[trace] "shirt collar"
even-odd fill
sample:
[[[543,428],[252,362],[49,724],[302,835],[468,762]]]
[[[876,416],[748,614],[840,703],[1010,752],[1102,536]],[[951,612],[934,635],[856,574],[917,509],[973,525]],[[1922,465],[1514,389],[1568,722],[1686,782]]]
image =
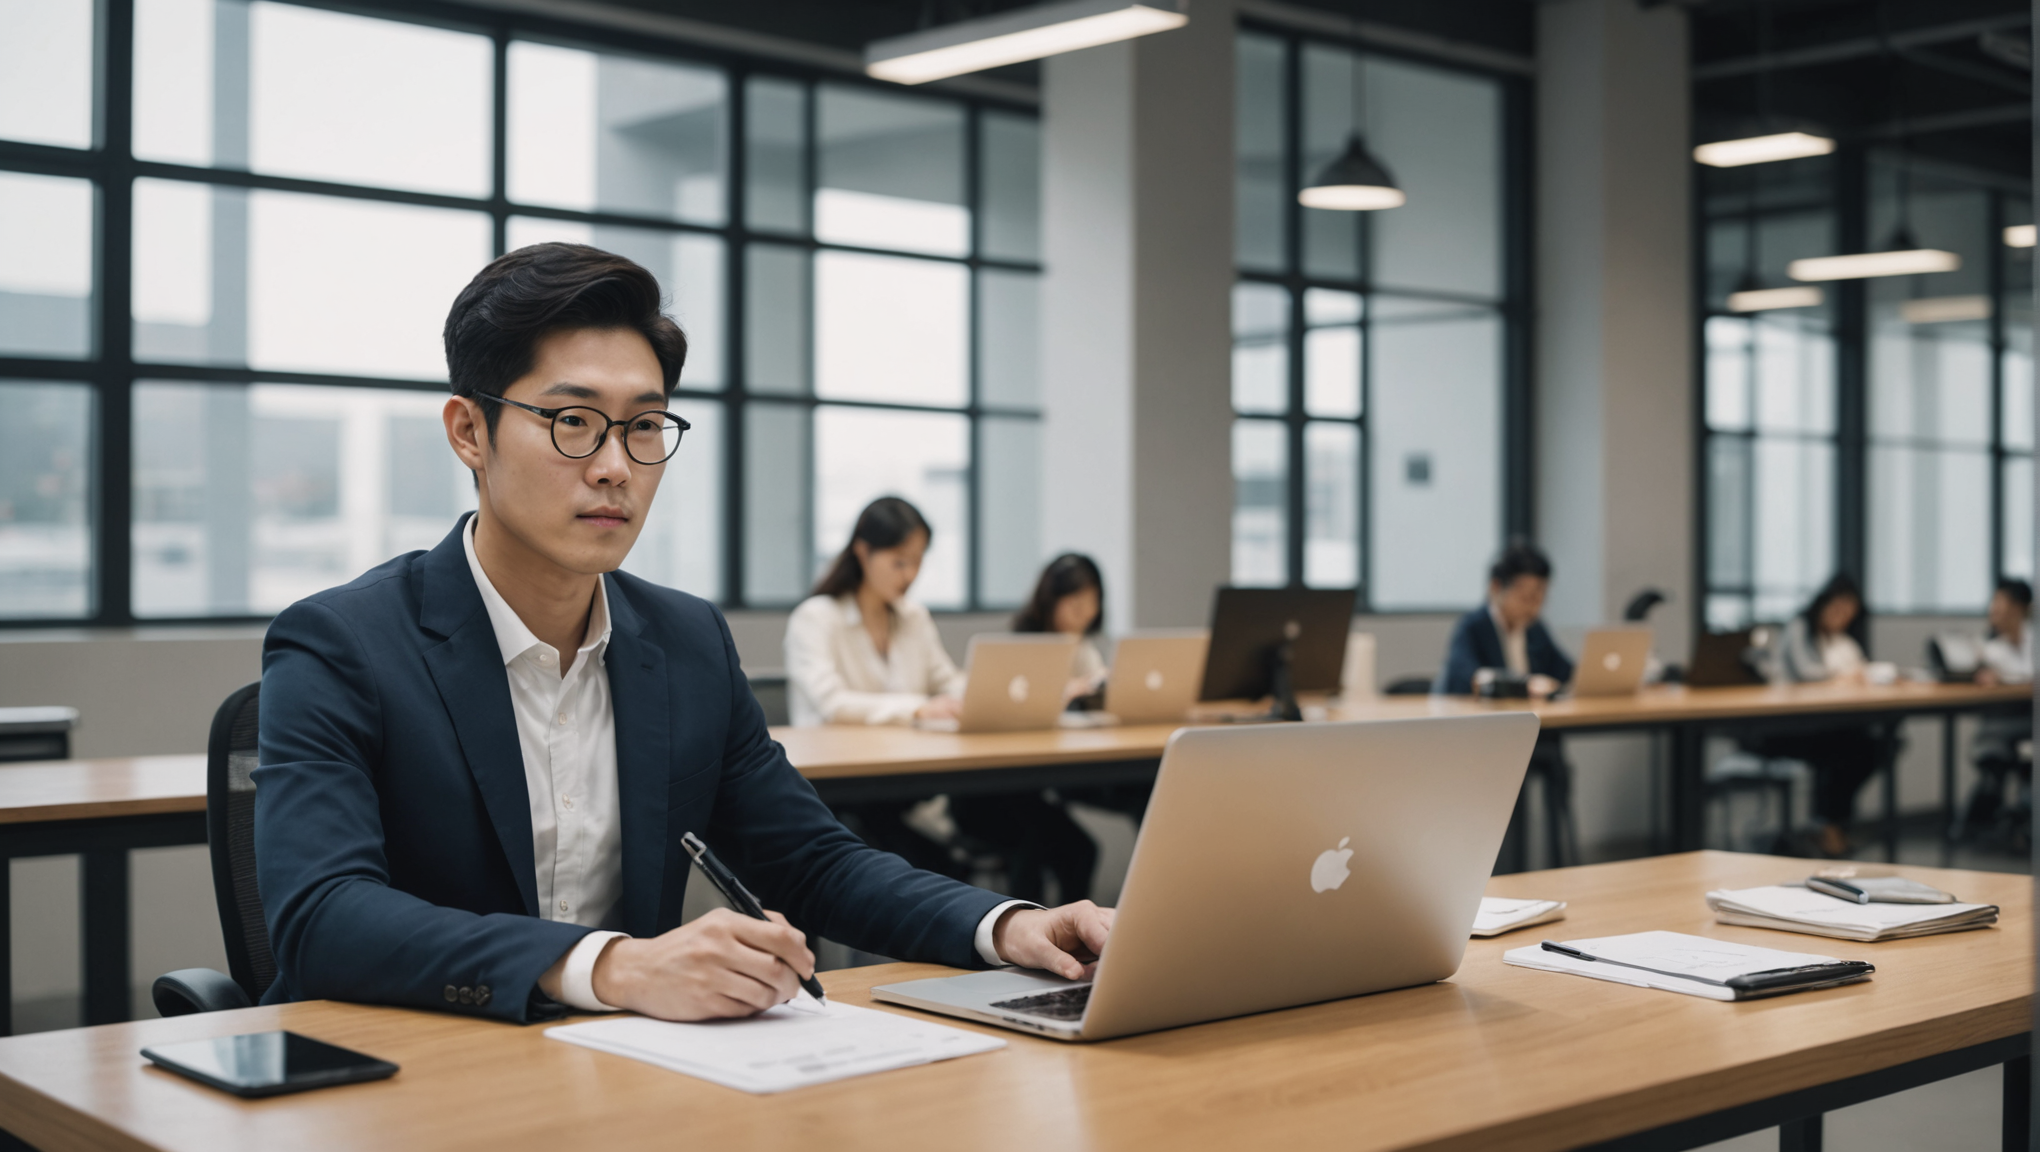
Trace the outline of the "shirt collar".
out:
[[[474,545],[475,517],[470,517],[463,533],[464,548],[468,564],[489,616],[503,662],[506,666],[534,648],[559,655],[552,647],[536,637],[498,592],[480,564]],[[576,667],[581,663],[578,657],[592,654],[599,660],[610,636],[611,626],[606,600],[606,581],[599,578],[584,640],[577,654]]]
[[[1487,609],[1490,618],[1498,633],[1505,637],[1527,631],[1527,629],[1518,629],[1513,632],[1507,627],[1501,614],[1492,600],[1490,600]]]

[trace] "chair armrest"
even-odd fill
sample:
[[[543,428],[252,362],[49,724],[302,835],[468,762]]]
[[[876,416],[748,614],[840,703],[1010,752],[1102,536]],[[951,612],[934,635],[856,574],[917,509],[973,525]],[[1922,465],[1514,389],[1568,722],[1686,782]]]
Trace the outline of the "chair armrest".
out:
[[[167,973],[157,978],[152,987],[152,1000],[158,1012],[165,1017],[251,1007],[249,999],[243,989],[228,976],[209,968],[188,968]]]

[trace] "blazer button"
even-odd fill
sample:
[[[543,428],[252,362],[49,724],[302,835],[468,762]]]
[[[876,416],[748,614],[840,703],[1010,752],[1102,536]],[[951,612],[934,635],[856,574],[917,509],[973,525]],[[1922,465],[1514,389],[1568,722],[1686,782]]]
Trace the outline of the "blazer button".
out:
[[[458,1001],[459,995],[459,990],[453,985],[449,984],[444,987],[443,992],[443,996],[446,1001],[450,1003]]]
[[[458,991],[458,998],[460,1003],[465,1004],[472,1004],[474,1001],[474,990],[469,987],[461,987]]]
[[[486,985],[480,985],[475,988],[474,995],[474,1004],[478,1007],[487,1005],[492,997],[492,990]]]

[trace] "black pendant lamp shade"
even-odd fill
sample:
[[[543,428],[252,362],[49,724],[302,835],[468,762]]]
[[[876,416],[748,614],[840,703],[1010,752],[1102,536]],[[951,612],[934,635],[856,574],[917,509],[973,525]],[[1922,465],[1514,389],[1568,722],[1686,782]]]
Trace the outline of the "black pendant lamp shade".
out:
[[[1317,178],[1298,193],[1298,201],[1305,207],[1330,210],[1363,211],[1398,207],[1406,202],[1406,196],[1385,167],[1367,148],[1361,136],[1355,133],[1350,136],[1345,151],[1318,174]]]

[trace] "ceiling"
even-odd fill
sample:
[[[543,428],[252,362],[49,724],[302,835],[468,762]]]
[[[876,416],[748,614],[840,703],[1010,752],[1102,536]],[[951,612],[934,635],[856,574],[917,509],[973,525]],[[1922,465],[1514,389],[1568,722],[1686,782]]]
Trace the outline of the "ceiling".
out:
[[[2032,161],[2030,7],[2020,0],[1687,0],[1693,33],[1695,137],[1704,141],[1801,126],[2029,181]]]

